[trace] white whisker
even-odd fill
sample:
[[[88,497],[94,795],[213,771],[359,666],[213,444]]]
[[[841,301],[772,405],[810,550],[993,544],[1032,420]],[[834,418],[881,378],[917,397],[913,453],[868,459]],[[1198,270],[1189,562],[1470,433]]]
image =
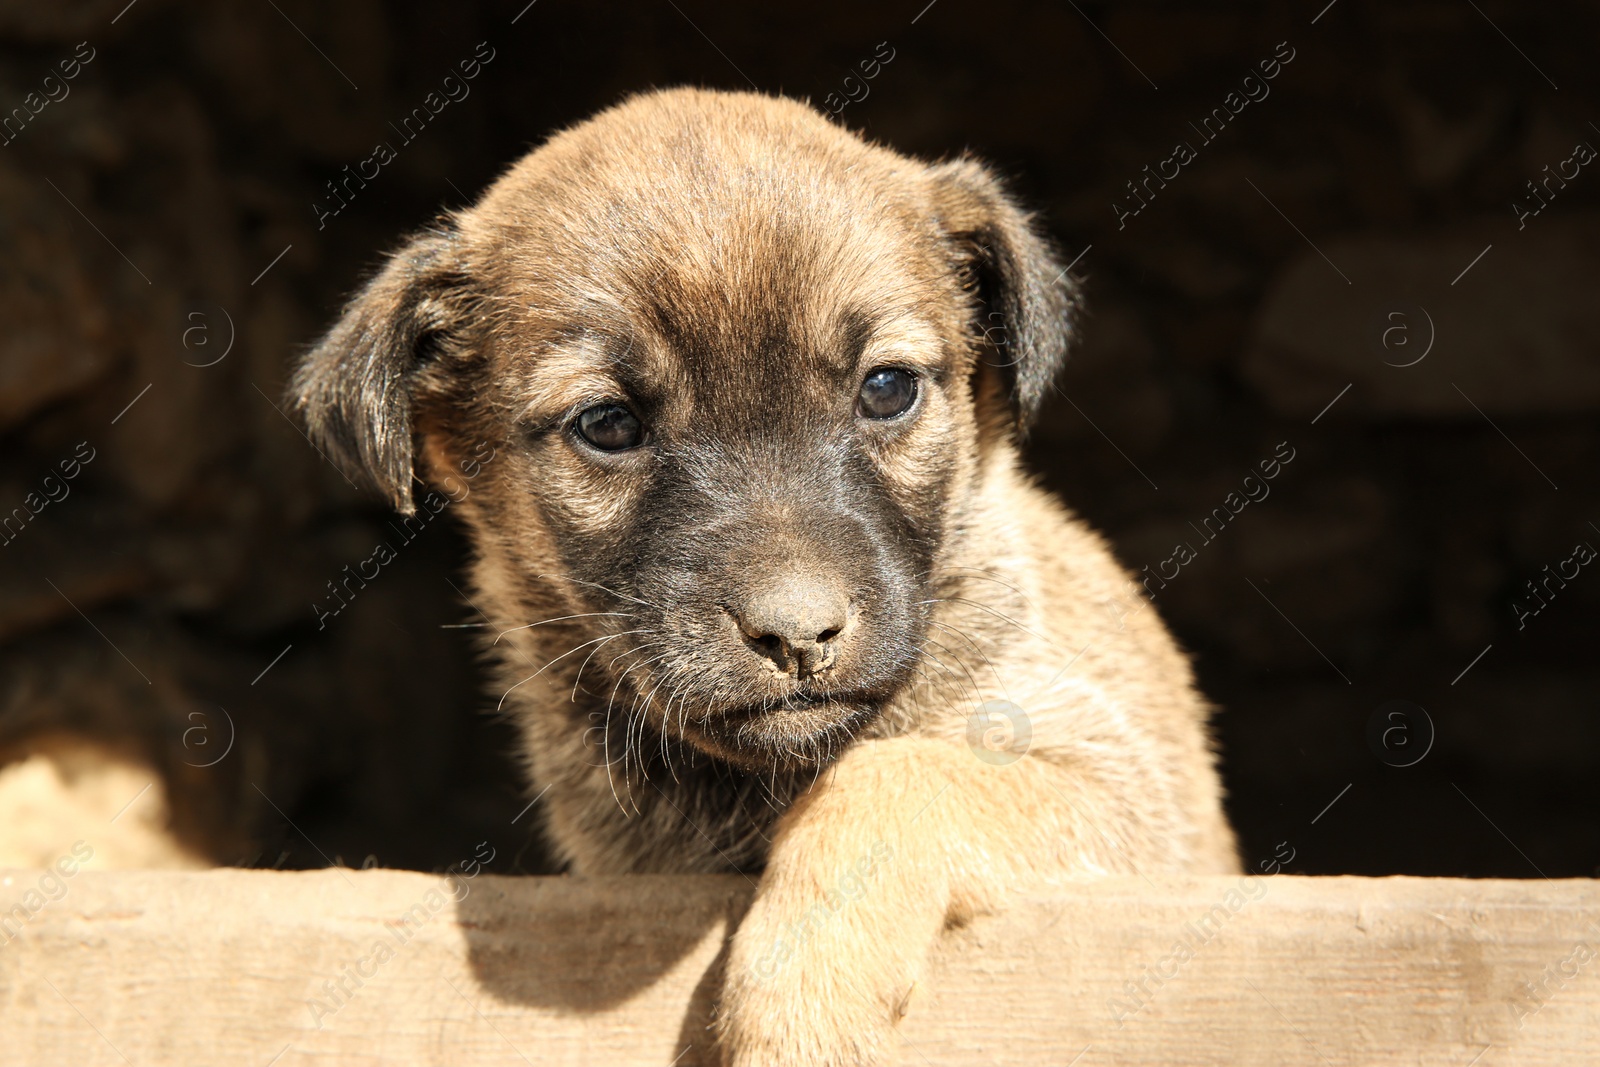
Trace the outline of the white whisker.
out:
[[[559,622],[592,617],[613,616],[631,618],[635,617],[633,613],[607,612],[589,612],[541,620],[536,622],[509,628],[500,632],[490,645],[496,645],[505,634],[512,632]]]

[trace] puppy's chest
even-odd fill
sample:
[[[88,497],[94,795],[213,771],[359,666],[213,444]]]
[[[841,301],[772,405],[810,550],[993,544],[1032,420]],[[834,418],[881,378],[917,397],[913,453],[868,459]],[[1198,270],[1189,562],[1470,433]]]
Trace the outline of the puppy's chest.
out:
[[[636,753],[625,766],[614,759],[609,766],[590,746],[574,744],[571,736],[529,739],[536,789],[548,788],[544,825],[558,853],[567,858],[574,872],[586,875],[637,873],[758,873],[765,865],[771,839],[779,820],[815,777],[816,769],[755,775],[700,757],[680,761]]]

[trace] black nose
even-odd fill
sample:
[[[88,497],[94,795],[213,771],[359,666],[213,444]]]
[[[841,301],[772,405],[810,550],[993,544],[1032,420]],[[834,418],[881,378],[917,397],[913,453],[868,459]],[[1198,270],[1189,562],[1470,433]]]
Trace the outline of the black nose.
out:
[[[850,600],[842,590],[820,580],[794,577],[770,582],[730,610],[750,650],[774,663],[781,670],[803,679],[832,668],[852,619]]]

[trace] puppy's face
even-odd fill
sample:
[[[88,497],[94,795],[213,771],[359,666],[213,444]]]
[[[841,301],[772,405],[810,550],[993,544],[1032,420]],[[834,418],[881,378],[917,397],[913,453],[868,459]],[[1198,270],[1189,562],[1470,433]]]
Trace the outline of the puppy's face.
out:
[[[850,224],[820,202],[789,202],[794,219],[773,218],[779,205],[734,183],[711,183],[685,218],[645,204],[646,190],[630,189],[634,255],[573,257],[562,267],[579,300],[546,300],[497,340],[498,398],[511,416],[507,467],[519,492],[497,492],[480,505],[489,526],[542,533],[506,546],[507,565],[531,594],[550,584],[538,576],[551,569],[571,580],[561,592],[562,607],[614,612],[572,629],[579,641],[614,635],[591,663],[657,726],[729,759],[812,758],[869,716],[913,675],[952,488],[975,439],[966,344],[950,342],[949,314],[964,301],[945,264],[918,262],[906,254],[911,235]],[[549,292],[540,279],[523,279],[514,291]]]
[[[294,395],[321,440],[370,471],[406,506],[412,433],[420,436],[430,472],[450,471],[476,440],[496,441],[497,457],[462,504],[481,557],[480,574],[507,626],[544,626],[537,648],[591,704],[731,762],[755,766],[822,760],[918,674],[925,628],[984,460],[1032,413],[1060,355],[1068,298],[1041,243],[983,170],[969,163],[932,168],[866,145],[797,104],[755,96],[678,92],[640,98],[560,136],[515,167],[477,205],[397,256],[301,369]]]

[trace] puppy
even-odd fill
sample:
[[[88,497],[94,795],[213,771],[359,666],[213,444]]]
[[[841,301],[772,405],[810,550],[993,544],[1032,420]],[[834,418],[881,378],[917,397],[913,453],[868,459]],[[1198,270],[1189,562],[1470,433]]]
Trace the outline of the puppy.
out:
[[[1152,611],[1106,612],[1136,590],[1100,538],[1019,472],[1018,439],[1038,411],[1070,341],[1076,291],[1040,235],[988,170],[969,160],[927,165],[866,142],[798,102],[752,94],[677,90],[640,95],[552,138],[513,167],[469,209],[451,214],[396,252],[299,368],[290,395],[318,445],[343,465],[364,471],[403,513],[414,510],[413,479],[458,483],[465,463],[479,469],[456,506],[474,542],[472,604],[489,618],[502,705],[518,718],[549,841],[574,874],[759,871],[759,890],[730,947],[715,1026],[727,1064],[875,1065],[896,1058],[895,1027],[936,937],[1020,888],[1106,872],[1230,872],[1237,862],[1190,667]]]

